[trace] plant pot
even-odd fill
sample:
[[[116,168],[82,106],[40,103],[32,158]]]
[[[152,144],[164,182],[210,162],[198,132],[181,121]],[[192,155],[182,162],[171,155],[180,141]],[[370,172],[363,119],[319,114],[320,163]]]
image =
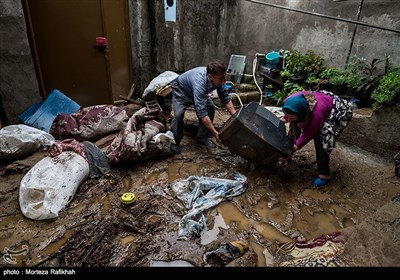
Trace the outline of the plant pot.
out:
[[[374,101],[371,97],[371,90],[362,90],[356,92],[355,97],[359,100],[358,105],[359,108],[371,108]]]
[[[312,90],[318,90],[318,84],[316,83],[306,83],[306,85],[307,89]]]
[[[337,95],[344,95],[346,92],[346,85],[332,85],[332,93],[333,93]]]
[[[295,75],[290,78],[292,82],[300,84],[304,82],[305,77],[302,75]]]
[[[321,84],[320,82],[318,89],[320,90],[331,91],[331,87],[332,87],[330,83],[328,82],[322,82]]]
[[[355,96],[356,92],[356,89],[350,86],[347,86],[346,89],[346,95],[349,96]]]

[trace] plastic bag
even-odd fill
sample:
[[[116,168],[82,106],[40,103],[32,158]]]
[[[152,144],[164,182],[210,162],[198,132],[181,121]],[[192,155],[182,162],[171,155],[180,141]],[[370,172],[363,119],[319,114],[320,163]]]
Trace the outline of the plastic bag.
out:
[[[9,159],[11,160],[21,158],[31,154],[38,150],[42,146],[51,146],[55,141],[54,137],[48,133],[43,131],[23,124],[17,125],[10,125],[5,127],[0,130],[0,159]]]
[[[77,189],[89,176],[89,164],[83,157],[72,151],[66,151],[54,157],[47,157],[41,160],[31,168],[21,181],[19,195],[19,202],[21,210],[24,216],[32,219],[39,220],[48,219],[58,217],[58,213],[71,201]]]

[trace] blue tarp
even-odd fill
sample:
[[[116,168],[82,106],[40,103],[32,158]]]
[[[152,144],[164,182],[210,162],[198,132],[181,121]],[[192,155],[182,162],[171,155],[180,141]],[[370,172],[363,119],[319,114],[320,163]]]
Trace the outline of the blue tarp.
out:
[[[42,102],[36,103],[30,107],[19,116],[23,123],[30,126],[37,128],[49,133],[52,124],[57,115],[61,113],[66,114],[72,114],[78,111],[81,106],[58,90],[54,89],[43,103]]]

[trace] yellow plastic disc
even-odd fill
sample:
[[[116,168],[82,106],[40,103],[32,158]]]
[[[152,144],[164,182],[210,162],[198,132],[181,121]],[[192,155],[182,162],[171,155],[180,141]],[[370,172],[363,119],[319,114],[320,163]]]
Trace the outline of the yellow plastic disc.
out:
[[[124,193],[121,197],[120,199],[122,203],[126,204],[130,204],[134,202],[136,199],[135,194],[131,193]]]

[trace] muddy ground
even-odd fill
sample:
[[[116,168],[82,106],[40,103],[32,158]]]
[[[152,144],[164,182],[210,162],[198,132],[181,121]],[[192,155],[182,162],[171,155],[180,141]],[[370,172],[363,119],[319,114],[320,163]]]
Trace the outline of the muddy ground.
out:
[[[356,226],[369,217],[400,194],[400,180],[394,175],[394,162],[339,142],[331,157],[332,182],[325,187],[316,189],[310,185],[316,175],[313,143],[309,144],[295,155],[292,162],[286,166],[277,165],[269,167],[255,165],[230,152],[227,147],[220,145],[213,150],[197,145],[195,137],[196,122],[192,111],[186,115],[187,125],[182,143],[182,154],[170,155],[141,162],[113,166],[110,172],[97,179],[89,179],[81,185],[66,209],[61,212],[58,218],[38,221],[24,217],[19,208],[19,183],[26,172],[46,155],[46,151],[38,151],[30,157],[12,162],[2,162],[0,166],[0,249],[3,256],[0,260],[1,266],[38,267],[42,266],[69,267],[92,266],[123,267],[176,265],[181,266],[218,266],[222,264],[211,264],[204,261],[203,255],[234,239],[249,242],[249,251],[241,257],[234,260],[229,266],[275,266],[273,255],[281,244],[295,240],[306,240]],[[178,223],[188,211],[170,189],[175,180],[184,179],[192,175],[230,179],[231,172],[238,172],[247,177],[247,189],[243,194],[227,200],[206,211],[207,225],[199,237],[189,240],[178,240]],[[4,260],[4,248],[17,250],[26,244],[29,252],[15,256],[15,265]],[[386,265],[373,260],[376,256],[366,256],[359,259],[356,263],[349,261],[348,266]],[[138,199],[134,204],[128,207],[120,203],[120,196],[126,192],[134,192]],[[220,127],[229,116],[223,111],[217,111],[216,126]]]

